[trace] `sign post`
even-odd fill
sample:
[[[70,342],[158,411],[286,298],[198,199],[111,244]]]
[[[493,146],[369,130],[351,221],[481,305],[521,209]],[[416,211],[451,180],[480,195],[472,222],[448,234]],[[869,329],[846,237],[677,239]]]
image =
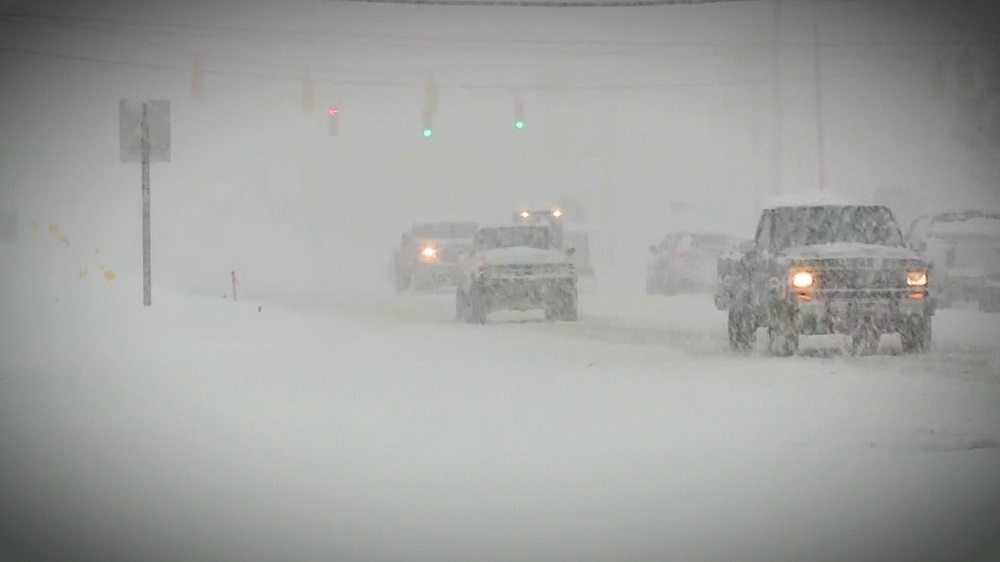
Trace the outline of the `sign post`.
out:
[[[151,162],[170,162],[170,123],[169,100],[151,100],[139,101],[122,99],[120,103],[120,140],[121,162],[126,163],[140,162],[141,166],[143,274],[143,306],[151,306],[151,248],[150,191],[149,167]]]

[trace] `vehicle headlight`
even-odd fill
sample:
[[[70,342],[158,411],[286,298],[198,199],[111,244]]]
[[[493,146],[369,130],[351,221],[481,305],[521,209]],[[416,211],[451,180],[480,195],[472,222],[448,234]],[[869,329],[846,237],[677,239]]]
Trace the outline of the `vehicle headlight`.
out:
[[[423,248],[421,252],[421,256],[428,259],[432,259],[437,257],[438,253],[437,249],[430,246],[428,246]]]
[[[809,271],[803,270],[793,271],[791,278],[791,283],[793,287],[800,289],[804,289],[813,285],[814,281],[814,275]]]
[[[562,212],[560,209],[556,209],[552,211],[552,216],[556,218],[557,218],[561,217],[563,213]]]
[[[911,287],[925,287],[928,283],[928,276],[926,271],[922,270],[907,271],[906,278],[907,285]]]
[[[530,216],[530,212],[526,210],[522,211],[519,214],[521,218],[526,219]]]

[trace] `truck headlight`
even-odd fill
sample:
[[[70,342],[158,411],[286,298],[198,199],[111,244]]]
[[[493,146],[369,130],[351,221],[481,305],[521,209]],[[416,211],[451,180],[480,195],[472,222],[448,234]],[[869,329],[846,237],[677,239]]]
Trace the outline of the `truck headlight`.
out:
[[[798,289],[804,289],[813,285],[815,280],[813,275],[810,271],[804,270],[798,270],[792,272],[791,281],[792,286]]]
[[[911,287],[925,287],[928,283],[928,276],[926,271],[922,270],[907,271],[906,278],[907,285]]]
[[[561,217],[563,213],[562,212],[560,209],[554,209],[551,214],[552,214],[553,217],[557,218]]]
[[[437,257],[438,253],[437,249],[431,246],[428,246],[423,248],[421,252],[421,256],[426,259],[433,259]]]

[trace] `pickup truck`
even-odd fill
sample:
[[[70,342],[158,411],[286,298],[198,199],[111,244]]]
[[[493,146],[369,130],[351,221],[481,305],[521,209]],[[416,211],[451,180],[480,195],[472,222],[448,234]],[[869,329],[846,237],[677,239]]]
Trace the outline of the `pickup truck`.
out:
[[[899,333],[905,353],[929,350],[935,305],[931,264],[907,246],[891,210],[886,206],[855,203],[819,203],[793,199],[786,203],[778,202],[763,209],[753,242],[742,247],[736,265],[721,281],[715,297],[716,307],[728,310],[729,345],[736,351],[752,348],[758,328],[768,328],[768,352],[781,357],[798,353],[800,335],[845,334],[851,354],[874,354],[882,334]]]
[[[480,228],[474,239],[471,252],[462,259],[463,279],[456,292],[456,320],[482,324],[486,323],[488,313],[497,310],[523,310],[544,309],[547,319],[577,321],[577,279],[572,259],[573,251],[558,248],[551,230],[545,226],[525,225]]]

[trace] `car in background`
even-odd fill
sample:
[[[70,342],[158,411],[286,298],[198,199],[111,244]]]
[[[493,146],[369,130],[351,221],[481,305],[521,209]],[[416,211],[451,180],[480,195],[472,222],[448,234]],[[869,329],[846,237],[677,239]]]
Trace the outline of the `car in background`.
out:
[[[463,281],[456,289],[456,320],[471,323],[485,324],[490,311],[503,310],[525,311],[542,308],[548,320],[577,321],[577,281],[571,258],[572,250],[558,247],[550,228],[538,225],[482,227],[475,237],[472,253],[463,258]]]
[[[593,276],[594,270],[591,260],[590,243],[590,238],[592,230],[586,223],[567,216],[559,205],[536,205],[521,206],[513,214],[513,223],[520,225],[539,225],[548,227],[552,232],[554,242],[558,248],[573,249],[572,258],[577,275],[583,277]]]
[[[934,264],[936,293],[939,306],[948,308],[958,302],[976,301],[981,310],[995,312],[1000,306],[1000,212],[977,210],[939,212],[918,217],[911,223],[907,236],[907,245],[920,253]]]
[[[415,223],[408,231],[402,234],[399,245],[394,254],[393,265],[396,289],[401,291],[409,288],[424,291],[457,286],[462,280],[459,262],[459,258],[472,250],[472,241],[478,230],[478,223],[470,222]]]
[[[646,292],[652,295],[671,295],[685,293],[711,293],[715,291],[718,281],[720,256],[736,247],[740,241],[734,236],[716,233],[674,232],[669,234],[658,244],[648,247],[651,257],[647,265]]]

